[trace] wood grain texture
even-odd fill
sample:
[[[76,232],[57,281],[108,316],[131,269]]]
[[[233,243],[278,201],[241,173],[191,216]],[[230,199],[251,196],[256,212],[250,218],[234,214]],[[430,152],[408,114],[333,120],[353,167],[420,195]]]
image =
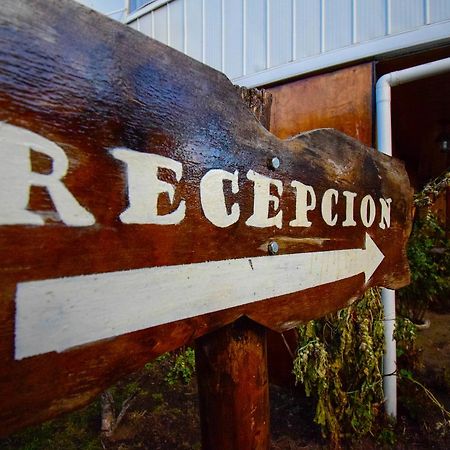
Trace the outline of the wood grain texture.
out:
[[[235,322],[196,340],[196,367],[199,390],[202,436],[202,448],[206,450],[222,449],[227,450],[237,449],[244,450],[265,450],[269,448],[270,439],[269,430],[269,386],[267,370],[267,356],[266,329],[244,317]]]
[[[313,76],[267,89],[273,95],[273,102],[271,112],[271,123],[270,130],[277,136],[284,139],[312,129],[329,127],[339,130],[369,146],[373,145],[373,92],[374,86],[373,63],[367,63]]]
[[[44,225],[0,225],[1,264],[0,269],[0,435],[82,406],[111,384],[155,357],[245,316],[274,330],[282,331],[345,306],[372,284],[395,288],[406,284],[409,276],[404,247],[410,230],[411,191],[402,163],[377,153],[345,135],[333,130],[314,131],[283,142],[265,130],[241,101],[235,89],[223,75],[159,43],[68,0],[4,1],[0,15],[0,121],[34,132],[56,144],[66,153],[70,165],[63,181],[66,188],[95,219],[94,226],[68,226],[60,219],[47,189],[31,185],[28,209],[44,219]],[[367,232],[386,256],[367,284],[362,273],[323,286],[149,328],[71,349],[15,360],[14,345],[17,284],[25,282],[153,267],[267,256],[267,243],[277,240],[281,254],[363,248]],[[178,183],[170,170],[159,170],[159,178],[176,187],[173,200],[162,194],[157,205],[161,214],[167,214],[183,200],[187,205],[184,220],[172,225],[125,223],[119,218],[128,205],[127,169],[110,151],[117,147],[170,158],[183,164],[183,176]],[[313,186],[319,199],[327,189],[347,190],[360,193],[354,205],[357,212],[363,195],[392,198],[391,227],[384,230],[377,225],[348,227],[326,225],[319,208],[309,212],[313,227],[293,227],[288,224],[295,218],[295,191],[290,185],[292,179]],[[225,186],[228,208],[234,201],[240,205],[240,220],[223,229],[212,224],[203,214],[199,189],[201,179],[212,168],[239,172],[239,192],[234,194]],[[254,184],[244,175],[250,170],[282,182],[284,188],[279,203],[283,212],[282,227],[254,228],[244,223],[253,213]],[[53,164],[39,152],[32,152],[31,163],[35,172],[49,173]],[[124,321],[134,294],[130,290],[123,298]],[[273,172],[266,163],[275,156],[281,160],[281,167]],[[343,201],[333,209],[341,218],[346,214]]]

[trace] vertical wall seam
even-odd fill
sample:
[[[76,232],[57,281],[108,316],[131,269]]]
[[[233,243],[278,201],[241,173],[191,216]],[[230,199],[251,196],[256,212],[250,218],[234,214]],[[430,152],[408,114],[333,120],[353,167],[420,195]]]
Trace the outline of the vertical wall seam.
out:
[[[271,61],[270,42],[271,37],[270,28],[270,0],[266,0],[265,4],[266,8],[266,69],[270,68]]]
[[[225,42],[225,6],[224,2],[227,0],[221,0],[221,48],[222,52],[221,57],[222,57],[221,66],[221,71],[225,73],[225,47],[226,49]]]
[[[324,53],[325,51],[325,0],[321,0],[320,7],[320,53]]]
[[[431,22],[431,15],[430,4],[430,0],[424,0],[424,21],[426,25],[430,24]]]
[[[354,44],[358,42],[357,29],[357,0],[351,0],[351,5],[352,25],[352,34],[351,36],[352,44]]]
[[[187,34],[187,0],[183,0],[183,51],[186,55],[187,53],[187,39],[188,41]]]
[[[205,4],[205,0],[202,0],[202,6],[201,10],[202,16],[202,33],[201,37],[202,41],[202,62],[205,63],[206,61],[206,19],[205,8],[206,10]]]
[[[151,23],[152,29],[151,36],[154,40],[155,36],[155,24],[154,15],[154,11],[152,11],[151,14]]]
[[[392,31],[392,20],[391,13],[392,15],[391,6],[391,0],[386,0],[385,6],[386,10],[386,35],[390,35]]]
[[[242,28],[243,32],[242,47],[242,72],[244,76],[247,74],[247,2],[246,0],[242,0]]]
[[[166,19],[167,29],[167,42],[170,47],[171,45],[171,38],[170,27],[171,27],[170,6],[171,3],[170,2],[166,4],[167,10]]]
[[[296,43],[297,37],[296,16],[296,0],[292,0],[292,61],[295,61],[297,58],[297,41]]]

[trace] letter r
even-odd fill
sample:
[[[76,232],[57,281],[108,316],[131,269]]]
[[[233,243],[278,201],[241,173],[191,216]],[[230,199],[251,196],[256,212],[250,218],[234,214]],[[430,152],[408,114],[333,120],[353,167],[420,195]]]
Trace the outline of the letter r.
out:
[[[68,226],[87,226],[95,223],[95,217],[81,206],[75,198],[61,181],[68,171],[69,164],[68,159],[62,148],[49,140],[31,131],[2,122],[0,126],[0,153],[2,160],[0,166],[0,202],[1,208],[0,225],[28,224],[33,225],[41,225],[45,222],[39,215],[28,210],[30,186],[41,186],[46,188],[61,219]],[[52,159],[53,171],[49,174],[41,174],[32,171],[30,156],[31,150],[45,154]]]

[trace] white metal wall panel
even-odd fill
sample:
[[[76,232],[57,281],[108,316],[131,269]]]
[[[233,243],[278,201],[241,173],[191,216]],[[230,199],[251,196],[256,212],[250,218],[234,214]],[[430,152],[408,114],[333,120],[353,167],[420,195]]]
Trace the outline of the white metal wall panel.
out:
[[[128,22],[128,26],[129,26],[134,29],[137,30],[139,30],[139,19],[137,19],[133,21],[129,23]]]
[[[267,68],[267,15],[266,0],[245,0],[245,31],[246,35],[245,70],[246,74],[252,74],[263,70]]]
[[[429,8],[430,20],[432,23],[444,20],[450,20],[450,0],[429,0]]]
[[[324,42],[322,45],[324,51],[328,51],[347,46],[352,43],[353,35],[352,4],[352,0],[323,0],[323,18],[322,18],[324,26],[323,34],[324,38]]]
[[[295,24],[295,35],[294,39],[295,51],[295,55],[296,59],[312,56],[320,53],[321,49],[321,0],[294,0]]]
[[[203,61],[203,0],[185,0],[185,24],[184,22],[185,30],[185,52],[190,56],[200,61]]]
[[[153,37],[153,12],[150,13],[145,15],[139,18],[139,30],[146,35],[150,37]]]
[[[450,40],[450,0],[157,0],[130,15],[128,21],[131,26],[150,36],[154,37],[223,72],[232,80],[250,86],[272,82],[287,76],[294,76],[316,70],[434,41]]]
[[[184,37],[184,4],[183,0],[179,0],[168,3],[167,8],[168,12],[169,34],[169,45],[176,49],[180,51],[184,51],[185,40]]]
[[[378,38],[386,34],[387,32],[387,19],[386,0],[355,0],[355,24],[356,28],[355,32],[356,42],[363,42]]]
[[[168,43],[168,9],[167,5],[157,9],[153,12],[154,16],[154,24],[153,22],[154,28],[154,38],[163,43],[166,44]]]
[[[243,75],[244,44],[243,9],[243,0],[222,0],[223,28],[224,50],[224,72],[231,78],[236,78]]]
[[[209,65],[219,70],[222,70],[222,0],[204,0],[204,15],[205,33],[204,37],[205,53],[205,62]]]
[[[390,8],[390,26],[389,33],[399,33],[416,28],[425,24],[425,4],[424,0],[392,0],[389,2]]]
[[[289,62],[293,60],[293,43],[294,39],[293,28],[293,0],[268,0],[269,4],[268,11],[268,18],[269,54],[268,61],[270,67],[278,66]]]

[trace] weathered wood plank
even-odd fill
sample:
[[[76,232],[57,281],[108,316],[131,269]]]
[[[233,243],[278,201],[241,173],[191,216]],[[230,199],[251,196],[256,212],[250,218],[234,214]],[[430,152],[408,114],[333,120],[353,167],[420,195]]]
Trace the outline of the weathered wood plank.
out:
[[[303,79],[294,81],[267,89],[273,96],[273,104],[271,114],[271,132],[277,136],[284,139],[312,129],[327,127],[337,129],[369,146],[373,145],[373,121],[374,113],[373,109],[374,101],[373,97],[374,87],[373,63],[366,63],[341,69],[328,73],[320,74]]]
[[[0,15],[0,152],[2,172],[0,179],[0,353],[3,364],[0,373],[0,435],[79,407],[116,380],[167,350],[176,348],[245,316],[278,332],[342,307],[372,285],[399,287],[409,280],[404,246],[410,229],[411,191],[403,165],[333,130],[314,131],[283,142],[266,131],[242,102],[235,89],[223,75],[163,45],[68,0],[4,1]],[[346,254],[359,259],[367,242],[373,241],[384,257],[371,275],[349,261],[350,270],[329,275]],[[269,243],[278,243],[278,255],[268,255]],[[209,286],[211,299],[202,298],[202,286]],[[161,297],[151,287],[159,283]],[[198,309],[191,308],[190,301],[197,301]]]
[[[200,338],[196,342],[196,366],[199,391],[202,432],[202,448],[206,450],[221,449],[225,450],[240,449],[268,449],[270,441],[269,388],[267,369],[266,329],[244,317],[233,323]]]

